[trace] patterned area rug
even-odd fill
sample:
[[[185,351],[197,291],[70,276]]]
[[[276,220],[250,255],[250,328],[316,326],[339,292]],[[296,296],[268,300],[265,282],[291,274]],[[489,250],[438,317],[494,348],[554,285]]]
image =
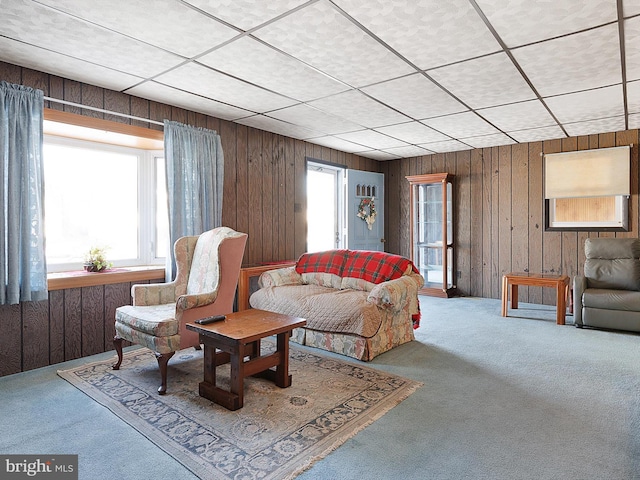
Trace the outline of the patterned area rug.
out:
[[[112,411],[201,478],[214,479],[248,478],[271,479],[293,478],[390,410],[423,384],[373,369],[363,365],[335,359],[291,344],[290,355],[290,372],[293,376],[293,385],[282,390],[267,380],[250,377],[245,380],[244,408],[232,412],[198,395],[198,384],[203,377],[202,351],[187,349],[176,353],[169,363],[168,390],[164,397],[156,393],[160,377],[154,354],[146,349],[139,349],[126,353],[120,371],[111,370],[112,359],[58,372],[60,376]],[[229,365],[218,368],[218,386],[228,389]],[[263,350],[274,350],[274,343],[270,339],[263,341]]]

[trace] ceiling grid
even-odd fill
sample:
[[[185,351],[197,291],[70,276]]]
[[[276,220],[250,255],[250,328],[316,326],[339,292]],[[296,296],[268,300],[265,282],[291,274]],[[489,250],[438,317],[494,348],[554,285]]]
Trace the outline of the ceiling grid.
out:
[[[75,80],[153,100],[374,159],[383,160],[592,134],[640,127],[640,0],[353,0],[152,0],[93,2],[82,0],[4,0],[0,37],[0,60]]]

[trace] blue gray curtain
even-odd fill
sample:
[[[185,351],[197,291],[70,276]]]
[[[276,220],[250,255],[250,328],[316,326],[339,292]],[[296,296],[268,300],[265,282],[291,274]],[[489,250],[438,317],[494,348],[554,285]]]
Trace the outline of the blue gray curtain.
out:
[[[22,301],[35,301],[47,299],[48,295],[44,239],[43,210],[43,91],[15,85],[2,81],[0,85],[0,204],[0,304],[16,304]]]
[[[197,235],[222,225],[222,205],[224,166],[224,157],[220,137],[215,131],[186,125],[176,122],[164,120],[164,141],[169,217],[170,245],[172,246],[179,237],[190,235]],[[167,264],[167,281],[175,277],[175,260],[172,247]]]

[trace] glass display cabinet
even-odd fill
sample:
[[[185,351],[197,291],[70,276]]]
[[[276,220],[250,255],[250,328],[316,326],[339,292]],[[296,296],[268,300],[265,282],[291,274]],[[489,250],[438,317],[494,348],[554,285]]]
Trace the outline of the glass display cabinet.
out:
[[[406,176],[410,184],[410,203],[411,220],[410,224],[411,252],[411,259],[425,280],[425,285],[418,293],[422,294],[447,298],[453,295],[455,290],[454,263],[453,206],[452,196],[454,175],[446,173]]]

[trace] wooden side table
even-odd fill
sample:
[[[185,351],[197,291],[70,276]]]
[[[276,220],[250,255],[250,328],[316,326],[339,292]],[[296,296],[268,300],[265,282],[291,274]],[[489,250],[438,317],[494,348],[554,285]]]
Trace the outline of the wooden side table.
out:
[[[569,295],[569,285],[570,281],[568,276],[564,275],[537,274],[524,272],[522,273],[511,273],[503,275],[502,284],[502,316],[506,317],[508,308],[509,286],[511,290],[511,309],[518,309],[518,285],[529,286],[549,287],[556,288],[557,293],[556,308],[556,321],[557,325],[564,325],[565,321],[567,302]]]
[[[186,323],[186,329],[199,333],[200,340],[204,345],[204,379],[199,385],[199,395],[232,410],[236,410],[243,407],[244,393],[244,378],[252,375],[265,377],[273,381],[278,387],[285,388],[291,386],[291,376],[288,372],[289,364],[289,337],[293,329],[306,325],[306,320],[281,314],[255,309],[227,314],[226,320],[204,325]],[[226,391],[216,386],[216,367],[231,362],[230,377],[230,390]],[[273,354],[261,356],[260,348],[261,339],[276,334],[277,349]],[[275,371],[270,369],[275,366]]]
[[[238,281],[238,311],[250,309],[249,301],[250,291],[250,278],[259,276],[264,272],[271,270],[288,267],[295,266],[296,262],[294,260],[289,262],[278,263],[265,265],[251,266],[241,268]]]

